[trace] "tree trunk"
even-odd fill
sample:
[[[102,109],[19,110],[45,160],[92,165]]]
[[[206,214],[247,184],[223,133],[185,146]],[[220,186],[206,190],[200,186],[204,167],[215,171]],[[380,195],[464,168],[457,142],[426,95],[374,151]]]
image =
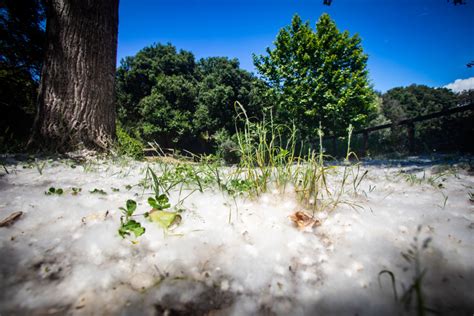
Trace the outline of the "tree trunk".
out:
[[[47,0],[47,42],[46,53],[42,71],[38,99],[38,111],[31,141],[53,149],[63,151],[81,148],[104,149],[110,146],[115,136],[115,111],[114,88],[118,26],[118,0]]]

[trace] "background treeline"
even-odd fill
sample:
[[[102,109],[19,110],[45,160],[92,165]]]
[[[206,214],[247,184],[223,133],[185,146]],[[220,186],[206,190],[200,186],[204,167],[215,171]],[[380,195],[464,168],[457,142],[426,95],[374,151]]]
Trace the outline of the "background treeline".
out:
[[[455,93],[445,88],[433,88],[423,85],[412,84],[406,87],[398,87],[391,89],[384,93],[377,92],[377,111],[375,116],[368,122],[367,127],[372,127],[387,124],[393,124],[391,128],[375,131],[369,133],[368,154],[373,156],[390,154],[405,155],[409,153],[408,125],[396,125],[399,121],[409,118],[415,118],[420,116],[438,112],[462,105],[466,105],[474,101],[474,90]],[[474,135],[474,111],[470,110],[462,113],[453,114],[420,122],[414,122],[415,140],[413,153],[474,153],[474,143],[471,136]],[[329,140],[325,141],[326,148],[333,154],[344,156],[346,149],[347,137],[339,137],[335,143]],[[352,149],[361,154],[364,150],[363,133],[352,136]]]
[[[131,135],[145,142],[157,142],[162,148],[185,149],[194,152],[212,152],[213,140],[229,137],[235,130],[235,113],[234,102],[238,101],[244,104],[249,115],[255,118],[261,117],[265,104],[271,104],[265,83],[250,73],[240,68],[238,60],[224,57],[210,57],[196,61],[194,56],[190,51],[178,50],[170,44],[156,44],[143,49],[134,56],[125,58],[117,70],[116,85],[118,116],[121,127]]]
[[[0,118],[0,148],[1,152],[10,151],[22,151],[29,135],[36,111],[36,99],[45,43],[45,15],[44,6],[41,0],[2,0],[0,6]]]
[[[412,85],[405,87],[398,87],[389,90],[381,96],[378,118],[369,125],[375,126],[381,123],[395,123],[406,118],[412,118],[449,109],[470,102],[474,102],[474,91],[466,91],[457,94],[446,88],[432,88],[422,85]],[[415,133],[415,152],[421,153],[438,152],[474,152],[474,142],[471,141],[474,134],[474,110],[414,123]],[[379,131],[369,136],[369,149],[372,154],[391,152],[405,153],[408,147],[407,126],[394,126],[393,128]]]
[[[184,149],[197,153],[214,153],[230,162],[236,162],[236,129],[242,122],[236,119],[235,100],[245,107],[247,116],[254,121],[265,119],[289,127],[296,126],[298,140],[308,146],[317,145],[320,124],[326,136],[345,134],[350,123],[357,129],[401,120],[457,106],[461,97],[448,89],[414,85],[392,89],[382,94],[375,91],[368,80],[367,57],[357,34],[352,36],[346,31],[340,32],[329,16],[325,14],[318,20],[314,29],[296,15],[288,26],[279,31],[273,46],[260,56],[253,56],[258,76],[240,68],[238,60],[224,57],[211,57],[197,60],[191,52],[177,49],[171,44],[155,44],[144,48],[135,55],[122,60],[116,74],[117,133],[120,152],[140,157],[147,142],[155,142],[163,148]],[[44,10],[41,0],[5,0],[0,9],[0,111],[0,152],[23,151],[35,117],[35,105],[44,47]],[[474,131],[473,110],[463,113],[416,124],[416,148],[418,152],[447,151],[474,152],[471,137]],[[370,134],[369,153],[376,154],[407,151],[406,129],[402,126]],[[354,149],[361,145],[360,137],[354,137]],[[330,154],[344,154],[332,151],[332,146],[326,145]],[[339,138],[341,150],[345,138]]]

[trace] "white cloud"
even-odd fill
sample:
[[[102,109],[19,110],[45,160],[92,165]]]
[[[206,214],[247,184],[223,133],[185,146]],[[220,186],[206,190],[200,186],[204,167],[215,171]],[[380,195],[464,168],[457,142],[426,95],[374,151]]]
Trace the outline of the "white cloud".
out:
[[[450,89],[454,92],[460,92],[466,90],[473,90],[474,88],[474,77],[470,77],[472,78],[462,79],[458,79],[451,83],[443,87]]]

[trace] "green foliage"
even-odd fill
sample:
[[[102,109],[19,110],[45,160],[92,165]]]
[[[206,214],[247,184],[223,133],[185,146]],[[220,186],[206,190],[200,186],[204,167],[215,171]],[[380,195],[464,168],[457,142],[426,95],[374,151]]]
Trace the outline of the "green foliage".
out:
[[[235,134],[231,136],[229,132],[225,129],[221,129],[214,134],[214,139],[217,147],[216,154],[219,158],[223,159],[227,164],[234,164],[240,162],[240,154],[239,147],[237,141],[237,137]]]
[[[45,195],[62,195],[64,192],[62,188],[60,188],[50,187],[48,191],[45,192]]]
[[[155,194],[155,200],[163,194],[169,195],[169,192],[174,188],[179,188],[180,193],[184,190],[198,191],[203,192],[204,188],[212,183],[213,179],[208,176],[205,172],[196,168],[189,164],[184,163],[182,164],[174,165],[164,164],[160,165],[161,171],[159,176],[148,166],[143,184],[147,189],[149,180],[151,180],[151,186]]]
[[[149,197],[148,202],[152,209],[147,215],[150,221],[157,223],[162,227],[166,229],[170,228],[173,224],[178,224],[181,220],[181,216],[176,212],[170,212],[164,210],[171,207],[168,196],[164,193],[154,197]]]
[[[0,151],[23,151],[33,120],[35,113],[36,92],[41,68],[45,40],[44,23],[44,10],[43,1],[37,0],[26,0],[22,1],[12,0],[2,1],[0,16],[0,101],[0,145]]]
[[[247,194],[252,191],[252,182],[248,180],[244,179],[231,179],[226,185],[226,189],[228,193],[232,196],[242,195]]]
[[[247,105],[252,115],[258,115],[265,101],[264,93],[267,88],[262,82],[246,71],[241,69],[237,60],[223,57],[213,57],[200,60],[196,62],[192,53],[182,50],[178,51],[170,44],[156,44],[143,49],[134,56],[125,58],[117,71],[116,85],[119,119],[123,127],[135,134],[145,141],[156,141],[164,148],[184,148],[196,151],[206,151],[210,149],[212,136],[217,130],[224,129],[231,133],[234,129],[234,110],[233,103],[238,100]]]
[[[155,173],[151,168],[148,168],[145,180],[146,182],[150,174],[152,181],[152,188],[156,196],[148,198],[148,203],[152,208],[152,210],[144,215],[151,221],[157,223],[166,230],[174,224],[179,224],[181,220],[181,216],[176,212],[164,211],[171,207],[171,203],[169,202],[168,191],[177,184],[176,182],[170,185],[165,184],[171,179],[168,179],[168,172],[159,177]],[[181,183],[181,190],[185,181],[184,178],[179,176],[182,171],[189,174],[190,169],[186,168],[182,169],[179,165],[175,170],[176,179]]]
[[[151,197],[148,198],[148,202],[151,207],[157,210],[163,210],[169,208],[171,205],[168,198],[165,194],[160,194],[159,196],[155,196],[155,198]]]
[[[192,136],[192,113],[195,107],[195,100],[196,90],[194,84],[182,76],[158,76],[157,82],[150,95],[143,98],[137,105],[140,110],[141,120],[138,130],[143,139],[151,141],[156,141],[165,147],[171,147]]]
[[[125,211],[126,216],[132,216],[137,207],[137,203],[133,200],[127,200],[126,203],[126,209],[122,207],[120,208],[124,213]]]
[[[388,91],[382,95],[383,101],[381,108],[383,114],[389,121],[396,122],[402,119],[415,117],[436,112],[450,108],[457,104],[457,97],[451,90],[444,88],[432,88],[427,86],[414,84],[407,87],[399,87],[388,90]]]
[[[339,32],[335,24],[330,18],[328,14],[323,14],[317,23],[315,32],[310,26],[308,22],[304,23],[298,15],[294,16],[291,25],[281,30],[277,36],[274,49],[267,48],[266,55],[254,56],[255,66],[275,93],[278,100],[277,105],[277,121],[288,123],[288,119],[297,123],[303,138],[313,139],[317,132],[320,121],[323,125],[325,132],[331,134],[340,134],[344,132],[349,124],[359,127],[365,125],[369,116],[375,111],[374,94],[368,80],[367,63],[367,56],[363,52],[359,35],[350,36],[347,31]]]
[[[330,176],[336,172],[335,167],[325,165],[325,156],[322,144],[324,134],[320,125],[317,131],[319,139],[319,152],[310,148],[306,154],[296,152],[297,142],[295,125],[291,127],[274,123],[271,117],[258,122],[251,122],[242,106],[237,104],[240,108],[239,117],[245,121],[244,128],[236,133],[241,156],[241,160],[234,174],[226,181],[226,185],[221,187],[234,196],[246,193],[251,196],[258,196],[272,189],[276,189],[283,193],[289,188],[293,189],[301,205],[315,212],[323,210],[331,211],[341,204],[345,204],[355,209],[361,206],[344,199],[350,190],[356,196],[359,187],[368,172],[361,173],[359,163],[352,164],[348,159],[352,157],[357,158],[350,148],[350,142],[352,130],[351,125],[348,131],[349,135],[348,139],[346,160],[341,178],[333,178],[335,185],[330,185]],[[281,137],[285,134],[290,136],[286,138]]]
[[[194,122],[198,132],[212,134],[221,129],[231,132],[235,131],[235,115],[234,102],[238,101],[243,104],[245,104],[250,116],[260,117],[262,108],[268,100],[264,100],[264,94],[267,88],[263,83],[247,71],[240,69],[238,60],[221,57],[209,57],[211,58],[201,59],[197,65],[198,78],[201,78],[200,83],[200,87]]]
[[[126,208],[120,207],[121,212],[122,210],[122,215],[120,219],[121,225],[118,231],[119,235],[124,238],[132,233],[137,237],[142,236],[145,232],[145,228],[142,227],[140,223],[132,219],[131,219],[137,207],[137,203],[133,200],[127,200],[126,204]]]
[[[89,191],[92,195],[93,194],[108,195],[107,194],[103,189],[99,189],[95,188],[93,190]]]
[[[427,306],[426,303],[423,291],[423,282],[427,272],[427,268],[422,268],[421,259],[422,254],[429,246],[433,238],[429,237],[425,238],[421,244],[419,239],[422,227],[420,224],[417,229],[417,233],[410,244],[410,246],[406,252],[401,252],[401,256],[410,266],[403,269],[407,271],[411,268],[413,271],[412,283],[406,288],[402,283],[403,291],[401,298],[398,296],[395,276],[393,272],[389,270],[382,270],[378,275],[379,286],[381,286],[380,280],[382,275],[386,274],[390,276],[391,283],[395,301],[398,304],[404,307],[406,313],[412,313],[418,315],[426,315],[426,311],[435,314],[439,314],[439,312]]]
[[[127,133],[124,129],[117,124],[117,129],[116,133],[117,137],[118,152],[120,155],[124,155],[129,156],[135,159],[142,159],[144,155],[143,151],[144,147],[142,143],[138,139],[134,138]]]
[[[178,52],[175,47],[170,44],[164,45],[158,44],[143,48],[133,57],[127,57],[121,61],[121,65],[117,71],[116,85],[118,109],[118,116],[124,127],[137,134],[145,141],[157,141],[165,147],[172,146],[191,134],[190,126],[191,114],[195,107],[195,61],[192,53],[182,50]]]
[[[142,236],[145,232],[145,228],[142,227],[140,223],[132,219],[128,219],[128,220],[121,222],[121,226],[119,229],[119,235],[123,238],[124,238],[132,233],[137,237]]]
[[[451,108],[456,106],[460,99],[460,96],[445,88],[433,88],[422,85],[411,85],[407,87],[399,87],[391,89],[382,95],[381,113],[386,121],[395,123],[403,119],[410,118],[437,112]],[[416,151],[434,150],[436,151],[445,150],[473,150],[471,136],[474,132],[474,128],[472,122],[474,115],[471,110],[467,112],[421,122],[415,123],[415,129]],[[398,151],[404,151],[407,147],[407,132],[405,127],[400,126],[392,129],[391,133],[387,132],[384,139],[379,141],[386,144],[390,144],[392,148]]]

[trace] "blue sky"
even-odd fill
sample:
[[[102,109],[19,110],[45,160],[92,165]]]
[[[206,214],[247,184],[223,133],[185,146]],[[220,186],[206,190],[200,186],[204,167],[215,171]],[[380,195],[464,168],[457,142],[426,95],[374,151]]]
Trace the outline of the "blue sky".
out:
[[[330,7],[323,5],[321,0],[135,0],[120,0],[120,10],[118,60],[126,56],[133,55],[142,48],[156,42],[171,43],[179,49],[190,50],[198,58],[212,56],[225,56],[239,58],[242,68],[255,72],[252,61],[252,53],[263,54],[266,47],[271,46],[280,28],[289,24],[293,15],[297,13],[313,27],[321,14],[328,12],[340,30],[347,30],[352,34],[357,33],[361,36],[364,49],[369,56],[368,66],[371,82],[377,90],[384,91],[397,86],[404,86],[414,83],[437,87],[443,86],[456,80],[474,77],[474,68],[468,69],[465,64],[474,59],[474,0],[467,0],[467,5],[455,6],[445,0],[334,0]]]

